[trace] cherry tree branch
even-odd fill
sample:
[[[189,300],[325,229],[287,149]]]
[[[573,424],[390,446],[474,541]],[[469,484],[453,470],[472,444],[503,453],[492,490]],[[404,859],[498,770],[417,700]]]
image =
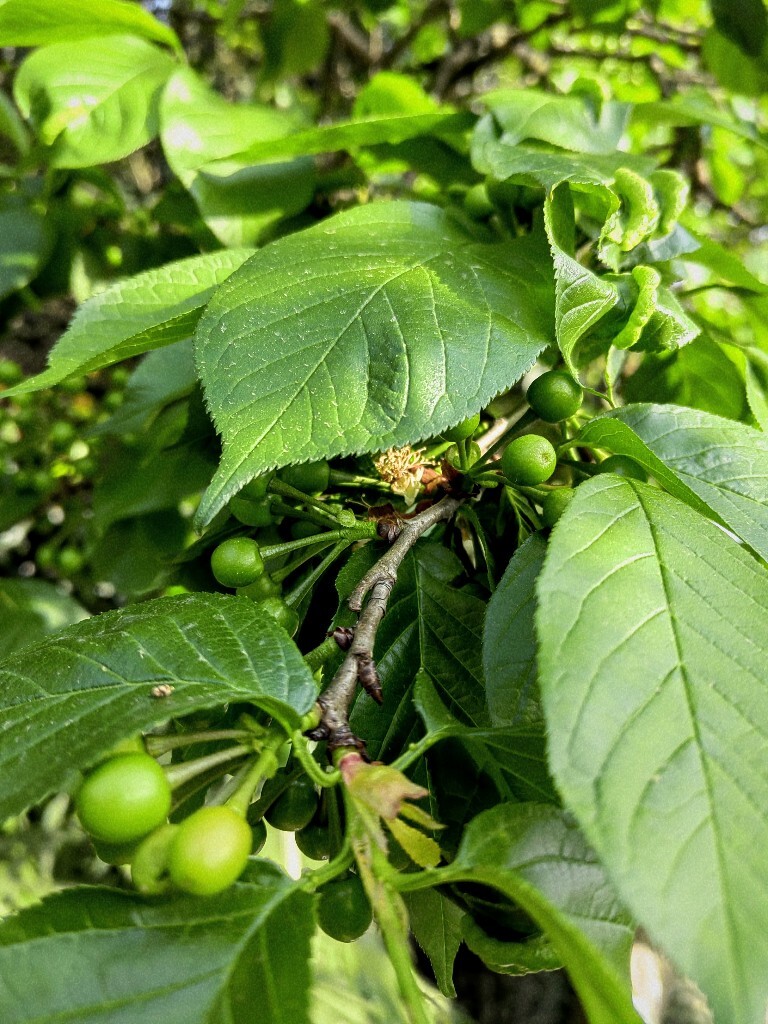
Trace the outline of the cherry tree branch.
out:
[[[386,612],[390,594],[396,582],[399,568],[407,554],[421,536],[434,525],[453,516],[461,504],[461,500],[446,496],[411,519],[403,520],[400,532],[390,548],[365,575],[348,600],[349,609],[360,613],[353,637],[345,658],[329,685],[318,700],[322,715],[319,725],[309,735],[315,738],[328,739],[330,749],[347,746],[362,748],[362,742],[354,736],[349,726],[348,715],[359,682],[375,701],[382,703],[381,687],[373,658],[373,652],[377,631]]]

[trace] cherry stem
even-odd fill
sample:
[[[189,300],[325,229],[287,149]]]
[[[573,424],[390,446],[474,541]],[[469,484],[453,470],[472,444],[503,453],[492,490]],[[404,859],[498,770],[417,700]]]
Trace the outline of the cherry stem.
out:
[[[239,744],[190,761],[164,766],[165,775],[172,789],[176,789],[202,773],[233,760],[241,758],[253,752],[252,746]]]
[[[230,729],[232,730],[223,729],[192,733],[145,737],[144,742],[145,748],[151,756],[157,757],[171,750],[201,743],[225,740],[246,740],[253,737],[253,733],[246,730]]]

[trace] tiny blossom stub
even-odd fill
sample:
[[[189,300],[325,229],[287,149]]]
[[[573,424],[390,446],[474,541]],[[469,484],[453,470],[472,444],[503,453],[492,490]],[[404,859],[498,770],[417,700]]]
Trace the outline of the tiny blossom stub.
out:
[[[377,470],[382,479],[391,486],[393,492],[403,497],[409,505],[414,502],[420,489],[425,466],[423,458],[425,450],[420,448],[415,450],[408,446],[398,449],[392,448],[381,455],[374,463]]]

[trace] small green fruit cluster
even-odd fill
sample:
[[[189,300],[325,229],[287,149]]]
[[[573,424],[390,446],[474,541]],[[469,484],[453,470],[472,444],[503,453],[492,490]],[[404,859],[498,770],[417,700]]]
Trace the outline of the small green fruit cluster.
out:
[[[86,777],[76,796],[75,803],[78,816],[84,828],[92,837],[98,853],[106,862],[131,864],[133,882],[140,891],[150,894],[160,893],[171,887],[196,895],[213,895],[229,887],[244,870],[254,844],[251,828],[242,816],[228,806],[208,806],[198,809],[178,825],[166,823],[171,806],[171,788],[162,767],[145,752],[131,752],[118,755],[104,762]]]

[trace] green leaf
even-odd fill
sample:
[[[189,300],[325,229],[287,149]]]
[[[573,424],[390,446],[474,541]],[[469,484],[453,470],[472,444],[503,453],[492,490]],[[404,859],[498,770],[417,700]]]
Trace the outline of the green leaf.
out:
[[[569,816],[552,806],[532,804],[505,804],[483,813],[468,825],[455,861],[443,873],[451,880],[476,882],[494,887],[520,906],[547,935],[569,974],[591,1024],[640,1024],[633,1008],[629,988],[629,954],[634,932],[630,920],[619,903],[602,867]]]
[[[78,309],[69,328],[53,349],[47,370],[3,393],[10,395],[39,390],[53,385],[76,373],[89,372],[152,349],[159,348],[190,337],[199,318],[202,309],[217,287],[253,253],[248,249],[236,249],[202,255],[171,263],[117,282],[83,303]]]
[[[768,992],[763,966],[768,956],[768,870],[764,853],[768,840],[768,777],[765,771],[765,736],[768,729],[768,571],[713,524],[662,490],[607,474],[582,484],[552,535],[538,590],[540,682],[548,726],[550,762],[561,792],[599,854],[624,899],[652,935],[707,994],[717,1019],[762,1023]]]
[[[51,246],[51,233],[43,215],[21,201],[11,196],[0,199],[0,300],[27,285],[35,276],[49,254]]]
[[[551,338],[551,265],[537,238],[492,245],[480,243],[444,211],[424,204],[386,202],[351,209],[303,232],[285,237],[257,253],[212,299],[195,335],[198,367],[213,418],[224,439],[222,464],[200,507],[197,525],[205,525],[250,478],[274,466],[418,442],[475,412],[521,377]]]
[[[132,374],[128,382],[123,403],[107,420],[92,427],[92,433],[121,435],[141,431],[157,418],[166,407],[192,394],[197,384],[192,337],[183,340],[149,353]]]
[[[556,285],[556,329],[558,344],[571,373],[578,378],[578,366],[613,346],[620,348],[636,347],[653,350],[673,350],[689,343],[699,332],[699,328],[686,314],[670,290],[660,285],[660,274],[653,267],[635,266],[629,274],[598,275],[578,262],[574,257],[575,231],[574,195],[568,183],[560,183],[544,201],[545,225],[554,261]],[[613,187],[594,187],[593,195],[608,212],[600,238],[600,253],[603,258],[613,263],[612,251],[621,252],[625,243],[635,246],[652,231],[660,212],[654,200],[651,212],[644,211],[641,203],[627,209],[625,199],[615,182]],[[619,179],[626,186],[631,181],[643,196],[652,193],[651,184],[647,183],[648,194],[642,187],[640,178],[627,172]]]
[[[429,959],[440,991],[444,996],[455,998],[456,992],[453,982],[453,965],[462,941],[462,925],[466,915],[458,906],[435,889],[427,889],[403,895],[409,916],[410,927],[417,942]]]
[[[442,108],[431,112],[395,114],[321,126],[279,138],[257,142],[237,154],[237,159],[245,161],[258,161],[324,153],[345,150],[353,152],[360,148],[385,144],[396,144],[422,136],[462,133],[472,126],[473,120],[469,115]]]
[[[54,791],[71,786],[78,770],[87,768],[122,739],[176,717],[236,699],[252,701],[294,729],[313,702],[316,690],[310,671],[285,631],[248,599],[209,594],[192,594],[180,597],[160,599],[94,617],[20,651],[0,664],[0,727],[4,738],[0,759],[0,820],[20,811]],[[166,682],[176,689],[162,700],[152,697],[152,688]]]
[[[537,683],[536,640],[534,631],[535,581],[541,569],[546,551],[546,542],[540,534],[534,534],[517,549],[488,604],[483,637],[483,661],[486,684],[486,697],[491,721],[494,726],[505,726],[523,722],[539,726],[543,721]]]
[[[467,916],[462,924],[463,938],[468,948],[496,973],[518,976],[545,971],[557,970],[563,967],[562,959],[557,954],[548,938],[542,935],[535,935],[522,941],[507,941],[493,938]]]
[[[14,650],[35,642],[70,625],[88,617],[88,612],[73,598],[46,581],[31,579],[0,579],[0,658],[5,658]]]
[[[74,42],[91,37],[126,33],[142,37],[180,49],[180,44],[173,30],[159,21],[139,5],[121,0],[56,0],[55,4],[47,0],[5,0],[0,9],[0,45],[30,47],[59,42]]]
[[[768,439],[765,434],[748,426],[697,410],[667,405],[640,404],[627,406],[590,421],[579,435],[586,444],[629,456],[642,464],[666,489],[704,514],[712,513],[725,525],[764,558],[768,558]]]
[[[735,43],[746,54],[753,57],[759,57],[768,36],[768,12],[762,0],[739,0],[739,3],[734,3],[729,0],[709,0],[710,9],[716,26],[722,34]]]
[[[173,57],[134,35],[110,35],[86,40],[54,43],[32,53],[23,63],[14,81],[14,96],[21,111],[32,123],[41,141],[52,148],[48,158],[51,166],[67,168],[87,167],[120,159],[148,143],[157,133],[157,106],[160,90],[175,66]]]
[[[692,343],[673,353],[649,354],[634,373],[621,382],[621,396],[630,403],[649,401],[674,404],[698,409],[733,420],[740,420],[744,412],[745,390],[744,378],[735,364],[725,353],[721,346],[706,336],[701,336]]]
[[[255,244],[270,227],[282,218],[299,212],[307,206],[315,192],[316,176],[312,160],[302,159],[267,163],[237,155],[249,140],[278,140],[295,136],[304,123],[295,115],[264,105],[231,103],[213,91],[189,67],[176,72],[169,81],[161,101],[161,140],[166,157],[172,169],[191,194],[208,226],[225,245],[232,246]]]
[[[526,140],[537,140],[581,154],[614,154],[625,130],[632,107],[629,103],[603,102],[598,113],[585,97],[573,95],[557,95],[540,89],[497,89],[483,95],[482,102],[492,113],[502,130],[501,143],[511,148]]]
[[[150,1020],[171,1024],[252,1024],[255,1005],[261,1018],[271,1024],[309,1024],[310,940],[314,928],[310,899],[273,864],[254,860],[241,881],[214,899],[184,897],[154,901],[116,890],[80,887],[62,892],[0,924],[0,1015],[5,1024],[47,1024],[68,1019],[83,1024],[143,1024]]]
[[[764,366],[758,363],[754,363],[748,359],[745,364],[746,394],[750,409],[760,429],[764,432],[768,431],[768,375]]]
[[[528,723],[499,727],[476,726],[465,724],[447,710],[438,693],[433,679],[427,670],[421,670],[415,680],[414,703],[429,733],[433,734],[433,740],[459,738],[477,767],[492,779],[503,799],[536,800],[554,803],[558,801],[546,764],[545,736],[540,723]]]
[[[366,696],[361,696],[356,703],[351,719],[352,730],[366,738],[369,752],[378,759],[391,759],[399,754],[414,726],[413,706],[414,684],[421,669],[426,669],[441,698],[461,723],[488,725],[480,655],[480,643],[485,604],[449,585],[462,572],[459,561],[441,545],[421,543],[404,560],[389,601],[387,613],[377,633],[374,655],[385,695],[385,705],[382,709]]]

